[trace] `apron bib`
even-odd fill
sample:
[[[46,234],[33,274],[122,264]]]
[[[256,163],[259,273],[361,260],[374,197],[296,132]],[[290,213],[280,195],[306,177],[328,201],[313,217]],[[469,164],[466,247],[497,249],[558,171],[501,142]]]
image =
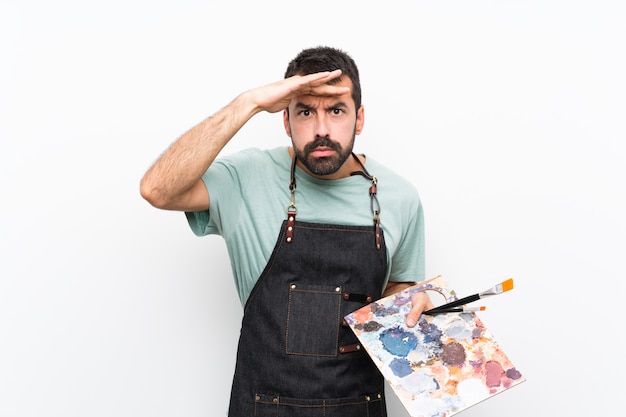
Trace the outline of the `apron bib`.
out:
[[[229,417],[385,417],[384,379],[342,317],[381,297],[386,269],[386,250],[382,231],[378,226],[378,207],[375,212],[374,226],[352,226],[297,222],[293,195],[295,158],[292,168],[292,202],[287,219],[283,223],[271,257],[250,295],[245,306],[229,409]],[[374,203],[376,179],[370,176],[373,184],[369,191]],[[369,176],[366,171],[357,174]]]

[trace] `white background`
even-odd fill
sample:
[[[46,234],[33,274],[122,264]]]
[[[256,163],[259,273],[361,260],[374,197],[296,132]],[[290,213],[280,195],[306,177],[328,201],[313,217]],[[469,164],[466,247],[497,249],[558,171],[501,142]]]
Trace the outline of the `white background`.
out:
[[[286,65],[302,48],[324,44],[344,48],[356,59],[362,74],[366,123],[355,149],[395,168],[416,184],[425,206],[428,276],[442,274],[459,294],[478,292],[512,276],[516,289],[488,300],[481,318],[528,381],[465,411],[462,416],[593,415],[617,410],[623,401],[623,312],[626,192],[625,185],[625,8],[621,1],[390,1],[242,2],[111,0],[105,2],[4,0],[0,6],[0,347],[0,417],[225,416],[241,315],[223,242],[219,237],[194,238],[182,214],[154,209],[139,197],[138,183],[145,170],[174,139],[244,90],[282,78]],[[278,115],[259,114],[224,150],[289,144]],[[390,393],[390,416],[407,416],[396,398]]]

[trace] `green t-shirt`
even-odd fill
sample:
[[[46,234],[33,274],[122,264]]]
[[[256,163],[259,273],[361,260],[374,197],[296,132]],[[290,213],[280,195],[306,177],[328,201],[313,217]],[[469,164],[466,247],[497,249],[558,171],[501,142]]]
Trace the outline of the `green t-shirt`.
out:
[[[210,196],[210,210],[185,214],[192,230],[198,236],[220,234],[225,240],[238,293],[243,306],[271,256],[292,198],[289,190],[291,159],[286,146],[267,150],[251,148],[217,159],[202,177]],[[413,185],[386,167],[367,157],[365,168],[378,179],[377,195],[380,206],[380,218],[388,254],[388,269],[386,279],[399,282],[423,281],[425,277],[424,257],[424,223],[422,207],[418,192]],[[374,225],[369,193],[370,181],[360,175],[334,180],[323,180],[312,177],[296,166],[296,182],[295,203],[297,207],[297,221],[350,225]]]

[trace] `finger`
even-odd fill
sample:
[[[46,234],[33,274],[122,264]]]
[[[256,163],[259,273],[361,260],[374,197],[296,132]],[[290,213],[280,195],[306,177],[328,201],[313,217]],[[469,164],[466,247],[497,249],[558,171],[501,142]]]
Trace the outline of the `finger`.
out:
[[[315,73],[310,74],[302,76],[302,80],[309,84],[313,86],[322,85],[336,78],[339,78],[342,74],[342,70],[338,69],[333,71],[326,71]]]
[[[304,94],[319,96],[336,96],[345,94],[350,92],[350,87],[344,87],[328,84],[332,80],[341,76],[342,70],[338,69],[338,70],[315,73],[299,77],[299,83],[301,87],[307,90]]]
[[[320,96],[327,96],[325,97],[334,96],[339,96],[350,92],[350,87],[342,87],[325,84],[315,87],[311,87],[307,95]]]
[[[413,327],[418,323],[419,319],[423,312],[429,309],[434,308],[434,306],[428,295],[423,292],[419,292],[413,296],[411,302],[412,306],[411,311],[407,314],[406,323],[408,327]]]
[[[412,309],[408,314],[406,318],[406,323],[407,327],[411,328],[415,326],[417,323],[422,312],[418,313]]]

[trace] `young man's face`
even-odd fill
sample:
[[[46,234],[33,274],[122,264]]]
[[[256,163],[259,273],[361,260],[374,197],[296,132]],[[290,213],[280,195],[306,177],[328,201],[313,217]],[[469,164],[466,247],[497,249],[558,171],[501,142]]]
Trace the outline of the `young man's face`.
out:
[[[294,98],[289,105],[288,110],[283,112],[285,129],[291,139],[297,158],[311,174],[329,179],[344,177],[347,173],[340,169],[351,155],[354,144],[355,136],[361,133],[363,127],[364,117],[363,107],[356,109],[350,92],[341,96],[331,97],[324,97],[305,95]],[[340,82],[333,85],[352,87],[352,82],[348,77],[344,77]]]

